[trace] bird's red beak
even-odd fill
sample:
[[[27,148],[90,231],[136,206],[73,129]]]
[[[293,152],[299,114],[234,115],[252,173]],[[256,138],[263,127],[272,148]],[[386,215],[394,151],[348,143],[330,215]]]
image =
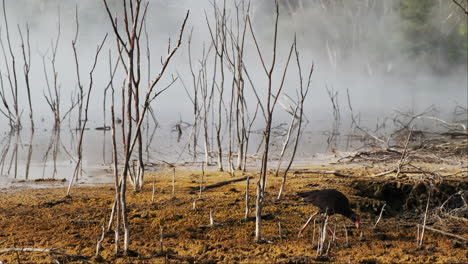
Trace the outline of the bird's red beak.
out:
[[[358,216],[356,216],[355,221],[356,222],[354,222],[357,229],[361,228],[360,227],[360,217]]]

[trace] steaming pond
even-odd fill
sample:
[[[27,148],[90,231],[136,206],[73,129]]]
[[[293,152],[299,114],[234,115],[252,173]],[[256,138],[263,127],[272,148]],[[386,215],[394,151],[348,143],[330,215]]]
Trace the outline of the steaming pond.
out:
[[[50,129],[37,128],[33,134],[29,129],[23,129],[18,133],[2,132],[0,142],[1,155],[0,160],[0,190],[6,190],[12,188],[37,188],[54,186],[58,187],[68,185],[76,166],[78,131],[70,128],[63,124],[61,130],[54,131]],[[304,123],[301,139],[293,166],[324,164],[335,162],[341,157],[345,156],[362,147],[367,143],[361,133],[350,128],[349,120],[344,118],[338,122],[331,120],[315,120]],[[192,138],[192,126],[184,122],[170,122],[143,128],[143,155],[147,171],[162,169],[168,164],[175,164],[179,166],[198,168],[204,159],[202,130],[198,129],[199,137],[196,150],[197,154],[194,161]],[[114,178],[112,174],[112,140],[110,131],[96,129],[98,125],[92,122],[84,134],[82,170],[75,184],[91,184],[112,183]],[[270,168],[276,168],[289,125],[288,121],[274,124],[270,152]],[[250,137],[247,169],[259,168],[261,157],[262,129],[252,129]],[[375,125],[377,121],[367,120],[368,127],[380,127],[369,131],[382,135],[387,134],[394,129],[394,122],[387,118]],[[437,128],[432,121],[428,122],[419,121],[416,128],[424,130],[433,130]],[[293,134],[282,163],[283,168],[288,163],[295,135]],[[208,169],[216,169],[215,162],[216,158],[213,153],[212,164]],[[216,147],[216,142],[214,138],[209,141],[211,146]],[[222,134],[223,142],[227,142],[227,133]],[[119,145],[121,132],[118,127],[117,132]],[[176,125],[180,125],[182,134],[175,129]],[[224,145],[223,150],[225,155],[228,149]],[[226,167],[228,157],[225,156],[224,161]],[[119,152],[119,161],[124,159]]]
[[[0,189],[13,188],[63,186],[67,185],[73,174],[76,164],[76,147],[78,140],[77,130],[68,129],[54,130],[37,128],[33,134],[28,129],[24,129],[18,133],[3,132],[1,136],[0,147],[2,151],[0,162]],[[194,163],[191,135],[192,126],[183,126],[182,133],[180,139],[172,124],[168,124],[143,130],[144,150],[144,158],[149,171],[157,169],[159,165],[164,165],[168,163],[196,167],[204,159],[202,138],[198,141],[196,162]],[[97,130],[92,126],[84,133],[83,157],[82,170],[76,184],[89,184],[112,183],[114,179],[112,173],[112,140],[110,131]],[[337,159],[327,151],[333,148],[346,149],[351,146],[345,146],[350,143],[326,131],[313,131],[308,129],[303,134],[294,165],[307,164],[325,164]],[[275,126],[272,144],[272,166],[276,166],[278,156],[282,148],[288,126],[287,122]],[[249,152],[248,167],[252,169],[258,167],[261,157],[259,147],[261,140],[261,130],[251,132]],[[282,165],[286,165],[289,159],[289,151],[287,151]],[[214,139],[210,144],[216,145]],[[333,142],[327,143],[333,137]],[[124,158],[119,156],[120,161]],[[290,146],[295,142],[291,141]]]
[[[466,112],[461,120],[449,115],[459,103],[466,108],[467,88],[466,64],[450,66],[441,61],[444,71],[438,74],[406,52],[405,42],[397,45],[391,36],[401,36],[396,18],[400,19],[398,12],[384,12],[386,17],[380,16],[380,5],[366,15],[359,14],[356,21],[349,23],[347,16],[338,16],[325,12],[316,12],[323,7],[315,1],[302,1],[310,3],[296,12],[282,12],[279,29],[278,64],[274,75],[275,89],[292,39],[297,36],[304,70],[311,61],[315,65],[309,93],[304,108],[308,122],[304,127],[294,165],[309,164],[326,164],[337,160],[336,153],[342,155],[360,148],[366,143],[351,127],[350,115],[354,117],[361,126],[384,137],[400,124],[393,122],[395,110],[438,117],[448,121],[460,121],[466,124]],[[78,120],[76,108],[67,117],[60,130],[51,131],[53,114],[45,98],[49,82],[54,76],[61,89],[61,110],[70,108],[77,92],[73,53],[70,44],[75,37],[76,23],[80,21],[77,47],[83,83],[89,82],[85,76],[93,62],[96,46],[107,32],[112,32],[107,15],[100,1],[6,1],[5,23],[9,19],[13,55],[17,56],[18,77],[22,68],[20,37],[15,28],[22,29],[27,22],[31,27],[31,94],[36,127],[34,135],[26,127],[18,133],[9,133],[7,118],[0,117],[0,189],[68,185],[76,165],[78,134],[68,122]],[[165,78],[156,89],[161,89],[171,81],[170,75],[180,75],[180,80],[152,104],[159,122],[159,127],[145,127],[143,134],[144,155],[148,170],[154,170],[167,163],[190,166],[197,166],[203,159],[203,131],[199,128],[195,164],[191,137],[192,127],[187,124],[193,121],[193,106],[190,101],[192,70],[189,63],[186,31],[181,49],[168,67]],[[144,40],[152,50],[142,58],[142,80],[152,79],[156,76],[159,58],[167,51],[168,39],[177,37],[182,17],[190,9],[190,18],[186,27],[193,29],[193,60],[197,61],[205,55],[205,48],[211,39],[206,20],[214,21],[211,1],[157,1],[151,5],[147,21],[149,36]],[[109,82],[108,60],[117,58],[115,43],[109,36],[94,73],[94,85],[89,108],[90,118],[84,137],[82,170],[76,184],[112,183],[112,143],[110,131],[94,130],[103,125],[102,119],[109,121],[109,93],[104,92]],[[295,67],[291,66],[279,101],[284,105],[275,109],[273,138],[271,144],[271,166],[275,168],[275,163],[282,148],[290,117],[284,109],[291,105],[283,96],[287,95],[296,100],[298,81]],[[244,63],[249,70],[254,86],[246,83],[245,96],[250,118],[257,104],[252,88],[257,87],[260,98],[267,98],[263,70],[252,41],[247,39]],[[252,1],[254,28],[266,55],[270,50],[272,26],[272,1]],[[259,116],[252,130],[248,153],[248,169],[259,168],[263,122]],[[28,123],[29,110],[24,82],[22,76],[19,80],[19,118],[23,124]],[[340,116],[334,116],[328,91],[336,92],[335,103],[339,106]],[[52,50],[50,45],[56,41],[58,47],[57,60],[53,72],[51,62]],[[9,59],[0,61],[0,76],[7,76]],[[124,70],[120,66],[113,81],[115,86],[125,78]],[[223,121],[223,152],[227,151],[228,134],[226,130],[227,121]],[[4,77],[6,99],[9,103],[13,101],[9,85]],[[421,122],[416,129],[435,128],[434,122]],[[174,126],[183,119],[180,138]],[[292,148],[288,148],[283,166],[287,163]],[[211,136],[209,144],[214,149],[217,141]],[[227,84],[223,102],[229,102]],[[354,108],[354,113],[349,113],[348,98]],[[114,101],[122,102],[117,90]],[[151,65],[149,57],[154,64],[146,74],[146,68]],[[213,68],[211,56],[207,68]],[[214,129],[210,123],[209,133],[213,135]],[[116,132],[119,136],[117,142],[121,144],[120,130]],[[226,69],[226,80],[232,78]],[[5,29],[0,36],[5,42]],[[356,48],[348,50],[348,42]],[[448,18],[441,23],[449,25]],[[113,12],[121,11],[113,6]]]

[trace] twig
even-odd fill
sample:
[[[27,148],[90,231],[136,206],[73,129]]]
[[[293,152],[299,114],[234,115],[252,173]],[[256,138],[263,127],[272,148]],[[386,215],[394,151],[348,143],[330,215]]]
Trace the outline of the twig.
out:
[[[325,257],[326,256],[328,255],[332,240],[330,239],[328,244],[327,249],[325,253]]]
[[[377,220],[374,226],[374,229],[376,227],[380,220],[382,216],[384,209],[386,205],[386,202],[382,207],[381,211]]]
[[[397,166],[397,170],[395,178],[398,178],[399,175],[402,167],[404,166],[404,162],[407,158],[408,157],[407,152],[408,146],[412,133],[412,128],[410,128],[408,136],[406,141],[405,144],[403,152]]]
[[[209,218],[210,216],[210,227],[214,226],[214,221],[213,212],[210,208]]]
[[[370,176],[372,177],[378,177],[388,175],[388,174],[396,172],[396,169],[391,170],[387,171],[377,174]]]
[[[424,236],[424,232],[426,227],[427,214],[430,200],[430,191],[429,194],[426,206],[424,217],[423,224],[421,232],[421,235],[419,241],[419,247],[423,246],[422,245],[423,240]]]
[[[417,238],[416,236],[417,240],[416,246],[417,245],[419,245],[420,233],[420,226],[421,225],[417,224]]]
[[[460,123],[451,123],[441,119],[433,116],[417,115],[415,116],[410,114],[404,113],[397,111],[399,113],[404,116],[411,118],[412,120],[417,119],[426,119],[433,120],[440,123],[444,125],[448,128],[451,129],[451,128],[455,129],[459,128],[457,129],[465,131],[467,130],[467,128],[464,124]]]
[[[164,233],[164,229],[162,226],[160,229],[160,240],[159,238],[160,246],[160,252],[163,252],[163,243]]]
[[[346,247],[347,245],[348,247],[349,243],[348,234],[346,225],[344,222],[343,224],[345,232]]]
[[[457,1],[456,0],[452,0],[456,5],[460,7],[463,12],[467,15],[468,15],[468,9],[466,8],[461,4]]]
[[[456,195],[460,195],[464,192],[461,191],[457,191],[459,192],[453,194],[446,199],[439,208],[440,211],[442,211],[444,207],[449,200]]]
[[[317,256],[321,256],[322,255],[323,247],[324,243],[326,239],[327,230],[328,220],[328,214],[326,214],[325,220],[321,231],[318,248],[317,249]]]
[[[199,196],[200,200],[202,196],[203,185],[204,183],[204,177],[205,173],[204,166],[206,164],[202,163],[201,166],[202,164],[202,171],[200,183]]]
[[[152,187],[152,194],[151,203],[154,203],[155,193],[155,183],[153,180]]]
[[[175,171],[175,166],[173,169],[172,185],[172,196],[175,197],[175,176],[176,172]]]
[[[278,222],[278,230],[279,236],[281,243],[283,240],[282,235],[282,231],[281,222]]]
[[[440,230],[427,226],[426,225],[425,229],[442,234],[448,236],[464,241],[468,241],[468,238],[458,235],[450,233]]]
[[[317,212],[313,213],[312,213],[306,222],[299,231],[298,233],[298,237],[301,237],[302,235],[302,233],[309,224],[310,222],[314,217],[315,216],[319,213]],[[314,220],[314,224],[315,226],[315,222]]]
[[[250,176],[247,176],[247,179],[245,193],[245,218],[246,220],[249,216],[250,209],[249,194]]]
[[[96,249],[96,255],[95,255],[96,257],[99,256],[100,251],[101,247],[101,245],[105,237],[106,231],[105,224],[105,220],[103,220],[102,225],[102,233],[100,238],[97,242]]]
[[[313,224],[313,228],[312,241],[315,241],[316,225],[316,220],[318,219],[314,218]]]

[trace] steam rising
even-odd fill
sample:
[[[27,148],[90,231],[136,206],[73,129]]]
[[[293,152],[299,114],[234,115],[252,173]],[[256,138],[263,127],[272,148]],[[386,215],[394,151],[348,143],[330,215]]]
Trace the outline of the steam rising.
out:
[[[451,63],[441,57],[437,49],[430,53],[414,54],[410,52],[415,43],[401,34],[404,20],[400,11],[400,1],[292,1],[281,1],[278,60],[283,64],[294,35],[297,36],[302,62],[306,64],[316,63],[311,94],[306,104],[306,114],[311,121],[323,121],[331,118],[331,108],[325,86],[338,91],[342,110],[346,110],[346,90],[349,90],[355,111],[362,113],[363,118],[374,122],[378,116],[390,115],[393,109],[398,109],[419,112],[434,104],[442,117],[446,117],[457,103],[465,105],[467,96],[467,61],[460,63]],[[62,101],[69,106],[72,97],[76,95],[76,80],[71,43],[75,32],[75,5],[78,10],[80,29],[77,45],[82,75],[87,77],[96,47],[106,32],[111,32],[110,24],[101,1],[91,0],[70,1],[50,0],[46,1],[6,0],[6,9],[12,44],[16,57],[20,95],[20,104],[24,120],[28,111],[22,72],[22,61],[17,25],[24,30],[26,22],[31,26],[31,49],[32,55],[31,78],[35,115],[37,119],[45,119],[46,123],[38,125],[47,127],[53,118],[43,96],[46,86],[42,63],[42,55],[49,61],[51,54],[51,42],[56,38],[59,18],[61,30],[57,59],[58,78],[62,91]],[[179,73],[185,83],[190,83],[187,48],[188,34],[193,30],[192,50],[194,59],[199,60],[203,49],[208,50],[211,41],[206,23],[205,13],[209,21],[214,22],[212,4],[208,1],[185,0],[167,1],[150,1],[147,24],[151,54],[151,76],[158,72],[160,57],[166,55],[169,38],[175,39],[186,10],[191,12],[183,44],[168,72],[174,74]],[[181,118],[189,121],[191,113],[190,102],[179,82],[153,104],[160,121],[172,122]],[[273,26],[273,1],[252,1],[251,14],[255,32],[259,36],[265,57],[270,58]],[[453,5],[438,1],[429,11],[431,19],[430,24],[448,37],[467,23],[461,12]],[[96,79],[90,111],[91,124],[101,124],[103,91],[109,80],[108,53],[104,52],[96,70]],[[260,94],[265,86],[258,59],[249,36],[246,62]],[[294,98],[297,85],[297,72],[292,66],[287,79],[286,93]],[[2,56],[0,65],[5,93],[9,96],[9,88],[5,80],[6,72],[5,61]],[[227,1],[230,22],[235,23],[234,1]],[[116,60],[114,39],[110,38],[104,50],[112,50],[112,61]],[[6,40],[3,12],[0,26],[2,41]],[[121,8],[120,1],[110,1],[114,12]],[[122,68],[115,84],[118,88],[124,75]],[[278,111],[278,118],[289,118],[283,111]],[[4,119],[0,119],[1,128],[6,128],[8,123]],[[432,35],[427,35],[420,39],[422,43],[430,39]],[[172,79],[167,77],[161,88]],[[248,102],[253,105],[256,101],[251,97]],[[141,55],[145,65],[146,55]]]

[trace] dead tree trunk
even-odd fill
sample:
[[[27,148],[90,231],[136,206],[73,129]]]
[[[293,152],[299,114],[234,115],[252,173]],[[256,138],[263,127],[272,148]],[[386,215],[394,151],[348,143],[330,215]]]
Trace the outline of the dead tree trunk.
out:
[[[244,159],[244,155],[246,155],[245,149],[246,133],[246,124],[245,126],[246,118],[246,107],[244,93],[244,77],[243,79],[244,51],[245,37],[247,30],[247,17],[244,17],[245,13],[249,14],[249,7],[245,10],[244,2],[242,2],[242,17],[240,17],[241,10],[240,9],[241,7],[236,5],[237,23],[237,33],[233,42],[235,45],[234,53],[237,58],[236,60],[237,64],[235,67],[236,83],[237,90],[236,107],[236,120],[237,142],[238,155],[237,158],[237,169],[240,170],[245,169]],[[243,20],[243,27],[241,32],[240,21]]]
[[[162,61],[162,66],[158,75],[153,80],[147,88],[141,111],[138,108],[138,121],[133,129],[132,108],[132,97],[139,85],[140,79],[140,34],[141,34],[148,8],[148,2],[142,6],[143,0],[127,1],[123,0],[124,34],[118,28],[117,18],[112,15],[108,5],[107,0],[103,0],[108,15],[116,38],[118,48],[122,50],[119,54],[119,58],[125,69],[126,75],[124,83],[122,87],[122,94],[127,93],[126,103],[121,106],[127,114],[123,116],[127,123],[127,131],[123,131],[122,139],[124,140],[124,161],[122,171],[119,178],[116,183],[116,208],[120,208],[121,222],[116,222],[116,226],[122,224],[124,237],[123,242],[123,247],[124,253],[128,253],[130,241],[130,231],[127,214],[126,187],[128,177],[130,173],[130,160],[135,146],[138,142],[141,146],[141,135],[140,130],[151,102],[162,93],[169,88],[169,86],[157,92],[153,92],[155,87],[164,75],[170,61],[180,46],[181,42],[182,36],[189,13],[188,12],[182,25],[178,41],[175,47],[169,47],[166,59]],[[137,178],[137,184],[144,184],[138,182],[138,175]],[[116,166],[116,159],[114,158],[115,168]],[[117,239],[116,244],[121,243]],[[115,132],[113,136],[115,142]],[[139,105],[134,107],[140,107]]]
[[[192,60],[191,49],[192,31],[191,33],[188,42],[188,54],[189,64],[191,72],[192,80],[193,91],[194,91],[192,102],[193,106],[193,113],[194,119],[192,129],[192,134],[191,134],[193,141],[192,143],[193,147],[193,160],[195,163],[197,156],[197,148],[198,140],[197,136],[198,126],[198,120],[200,113],[199,107],[198,104],[198,97],[199,87],[197,84],[196,77],[193,69]]]
[[[52,39],[51,50],[52,54],[50,59],[51,75],[51,81],[49,75],[47,68],[45,54],[42,55],[43,70],[46,82],[47,89],[47,93],[44,91],[44,96],[51,111],[54,117],[54,130],[60,130],[61,123],[70,113],[79,102],[73,102],[68,110],[63,114],[61,112],[61,86],[59,82],[57,69],[56,62],[58,47],[60,41],[61,35],[61,25],[60,12],[58,16],[57,27],[57,34],[56,39]]]
[[[107,33],[102,42],[98,45],[94,59],[94,61],[89,73],[89,83],[87,92],[86,97],[86,101],[84,107],[84,114],[83,127],[80,126],[79,129],[80,134],[78,139],[77,152],[78,158],[73,175],[69,183],[68,189],[66,195],[69,196],[70,194],[71,187],[74,181],[78,176],[79,172],[81,171],[82,157],[82,151],[83,139],[86,126],[88,119],[88,110],[92,88],[94,83],[93,74],[97,64],[100,52],[107,38]],[[78,34],[78,15],[76,15],[77,33],[76,31],[75,39],[72,43],[75,56],[75,60],[76,64],[77,72],[78,85],[81,86],[81,82],[78,68],[79,68],[77,52],[75,46]]]
[[[310,87],[312,74],[314,69],[314,64],[312,64],[309,72],[306,89],[304,90],[303,78],[302,75],[302,71],[299,57],[299,53],[297,49],[297,44],[294,47],[298,69],[300,86],[300,96],[298,105],[299,107],[298,125],[297,130],[294,146],[290,160],[287,167],[284,171],[282,181],[278,195],[277,200],[281,199],[284,188],[286,182],[287,174],[294,160],[297,150],[301,134],[302,122],[303,124],[304,103]],[[297,107],[296,110],[297,112]]]
[[[252,37],[262,65],[263,69],[268,80],[266,99],[266,122],[264,132],[264,149],[262,157],[260,176],[258,184],[258,187],[256,203],[256,216],[255,241],[259,242],[263,240],[261,233],[261,210],[263,202],[267,179],[268,160],[271,131],[274,109],[276,105],[278,98],[281,93],[292,53],[295,45],[295,39],[291,46],[283,72],[279,87],[275,93],[273,90],[273,81],[272,83],[274,69],[276,64],[277,33],[278,29],[279,11],[278,1],[275,2],[276,8],[276,14],[274,30],[272,61],[268,69],[266,65],[258,43],[252,27],[250,17],[248,16],[247,20]]]
[[[216,58],[219,58],[220,84],[218,87],[218,94],[217,122],[215,123],[216,135],[217,149],[218,147],[217,156],[218,171],[224,171],[223,164],[223,155],[221,138],[222,120],[222,108],[224,88],[225,77],[224,64],[226,44],[227,39],[226,28],[226,1],[223,2],[223,7],[221,17],[215,1],[213,6],[215,19],[215,33],[214,37],[207,17],[206,19],[211,36],[212,42],[216,51]],[[216,81],[216,74],[217,70],[216,61],[213,75],[213,86]]]
[[[18,24],[18,30],[20,35],[21,41],[21,46],[23,57],[24,65],[23,70],[25,81],[27,94],[28,98],[28,102],[30,113],[29,113],[31,129],[33,133],[34,131],[34,122],[32,104],[31,96],[30,81],[30,72],[31,62],[30,39],[30,29],[29,24],[26,24],[26,46],[25,48],[25,43],[21,29]]]
[[[9,60],[6,53],[3,41],[0,36],[0,44],[2,48],[3,56],[5,61],[5,65],[7,70],[7,77],[10,88],[13,104],[13,115],[9,116],[12,118],[10,124],[12,130],[19,130],[23,127],[21,125],[20,114],[18,96],[18,85],[16,63],[16,59],[11,44],[9,26],[8,22],[6,9],[5,0],[3,0],[3,11],[5,27],[6,35],[6,39],[8,47],[9,55]]]

